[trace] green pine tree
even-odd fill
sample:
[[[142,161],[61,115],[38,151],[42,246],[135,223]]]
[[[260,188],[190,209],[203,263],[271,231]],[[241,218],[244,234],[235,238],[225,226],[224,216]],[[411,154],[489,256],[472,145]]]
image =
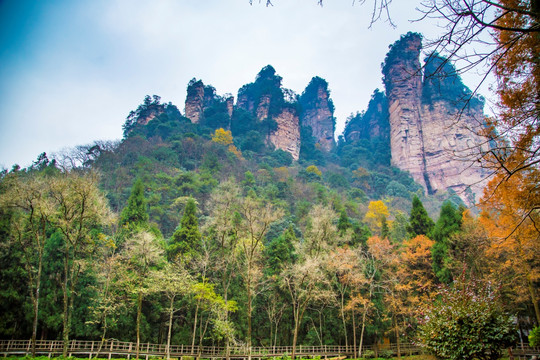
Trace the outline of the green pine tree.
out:
[[[130,197],[129,197],[127,206],[122,210],[120,218],[120,226],[129,228],[131,230],[139,228],[147,228],[148,226],[149,216],[147,210],[147,203],[144,194],[144,186],[141,179],[137,179],[132,187]]]
[[[197,254],[200,249],[201,235],[199,231],[197,212],[197,207],[194,199],[190,198],[187,203],[181,220],[179,226],[172,236],[169,243],[168,252],[169,261],[181,256],[185,259],[191,259]]]
[[[286,264],[294,263],[295,259],[294,244],[298,241],[293,227],[291,224],[280,236],[272,240],[265,249],[267,260],[267,271],[269,275],[276,275],[280,274]]]
[[[440,282],[449,283],[452,281],[452,276],[450,271],[447,267],[448,261],[448,249],[450,236],[460,230],[462,219],[461,213],[451,202],[447,201],[442,205],[439,219],[437,221],[429,237],[436,241],[432,248],[433,269]]]
[[[418,196],[414,195],[412,202],[412,207],[409,219],[409,224],[407,227],[407,231],[410,237],[413,238],[419,235],[426,235],[430,233],[434,226],[434,222],[429,216]]]
[[[388,222],[385,215],[382,218],[381,224],[382,222],[381,229],[381,238],[384,239],[389,238],[390,232],[389,225],[388,227]]]
[[[347,230],[351,227],[351,224],[345,210],[343,209],[340,214],[340,217],[338,221],[337,227],[339,231],[340,235],[344,235]]]

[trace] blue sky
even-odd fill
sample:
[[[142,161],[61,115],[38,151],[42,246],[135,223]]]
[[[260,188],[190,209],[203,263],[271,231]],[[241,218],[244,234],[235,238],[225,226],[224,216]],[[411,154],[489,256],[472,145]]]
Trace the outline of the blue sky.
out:
[[[324,7],[317,6],[317,0],[273,0],[274,6],[268,8],[256,2],[251,7],[248,0],[46,0],[0,0],[0,167],[9,168],[16,163],[27,167],[42,151],[51,154],[73,146],[90,143],[95,140],[121,139],[121,127],[128,113],[141,103],[145,95],[159,94],[164,102],[172,102],[182,110],[188,81],[194,77],[214,86],[219,94],[231,93],[235,95],[241,86],[252,81],[263,66],[271,64],[282,77],[284,86],[300,94],[314,75],[327,79],[336,108],[337,132],[341,134],[347,115],[365,109],[374,89],[382,87],[380,67],[390,44],[408,31],[418,31],[434,37],[438,31],[435,23],[412,23],[408,20],[419,18],[414,1],[395,1],[390,10],[396,29],[381,21],[370,28],[370,0],[364,5],[352,5],[350,0],[326,0]],[[469,73],[465,78],[466,85],[474,86],[479,77]]]

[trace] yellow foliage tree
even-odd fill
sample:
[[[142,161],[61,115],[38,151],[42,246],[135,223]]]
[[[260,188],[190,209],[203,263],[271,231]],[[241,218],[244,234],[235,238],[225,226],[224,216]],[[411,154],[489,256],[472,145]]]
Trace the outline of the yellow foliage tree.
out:
[[[382,200],[376,201],[371,201],[368,206],[368,210],[363,220],[369,225],[372,230],[379,232],[382,226],[383,218],[387,218],[389,215],[389,211],[387,207]]]
[[[219,144],[223,145],[228,146],[228,151],[232,153],[239,159],[243,159],[242,153],[233,143],[233,139],[232,134],[230,130],[224,130],[223,127],[215,130],[214,134],[212,136],[212,141]]]
[[[318,167],[314,165],[311,165],[307,167],[306,170],[308,173],[312,173],[318,175],[320,177],[322,176],[322,172],[318,169]]]
[[[230,130],[225,130],[222,128],[220,128],[215,130],[214,134],[212,136],[212,141],[219,144],[225,145],[229,145],[233,144],[233,139],[232,134]]]

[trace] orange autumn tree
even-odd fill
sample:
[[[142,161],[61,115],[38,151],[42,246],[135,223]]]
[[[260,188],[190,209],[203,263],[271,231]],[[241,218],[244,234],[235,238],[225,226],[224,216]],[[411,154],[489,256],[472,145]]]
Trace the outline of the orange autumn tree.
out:
[[[492,61],[497,79],[497,90],[499,97],[499,109],[495,123],[499,136],[505,139],[497,150],[492,152],[493,158],[497,166],[506,177],[518,172],[537,166],[540,162],[540,154],[538,150],[538,142],[540,138],[540,7],[539,0],[498,0],[498,6],[497,17],[494,23],[494,35],[498,45]]]
[[[538,303],[538,281],[540,277],[540,217],[537,206],[530,207],[539,201],[538,183],[540,185],[540,171],[534,168],[530,168],[505,178],[505,174],[500,174],[490,181],[486,189],[484,198],[481,204],[482,211],[480,220],[487,230],[491,238],[490,244],[486,251],[487,256],[497,261],[492,271],[498,276],[499,280],[509,286],[517,301],[528,298],[534,309],[537,322],[540,323],[540,311]]]
[[[403,291],[400,275],[397,270],[401,265],[400,249],[395,245],[390,242],[388,238],[382,238],[375,236],[368,239],[367,243],[368,253],[373,258],[371,267],[377,271],[377,288],[385,294],[383,298],[386,307],[391,314],[392,326],[396,338],[398,355],[400,354],[400,337],[399,333],[404,329],[405,317],[408,311],[403,311],[406,309],[405,304],[406,295]]]
[[[404,321],[407,321],[409,325],[414,327],[419,314],[430,300],[436,287],[436,278],[432,268],[432,260],[431,251],[434,241],[423,235],[419,235],[411,239],[404,241],[402,250],[399,257],[399,263],[396,267],[396,276],[399,282],[396,286],[396,290],[400,297],[401,305],[400,314]]]

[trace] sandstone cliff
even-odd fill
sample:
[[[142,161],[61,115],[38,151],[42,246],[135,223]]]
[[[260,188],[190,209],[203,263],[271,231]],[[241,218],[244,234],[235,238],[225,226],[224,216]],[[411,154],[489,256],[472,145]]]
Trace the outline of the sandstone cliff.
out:
[[[310,127],[312,135],[323,150],[330,151],[335,145],[334,136],[335,128],[334,107],[333,102],[330,98],[330,94],[328,88],[328,83],[323,79],[319,77],[313,77],[301,96],[299,101],[302,109],[301,122],[301,127]]]
[[[384,82],[389,105],[390,140],[393,165],[407,172],[431,194],[441,190],[453,189],[470,205],[480,197],[486,175],[481,168],[471,162],[471,153],[475,151],[475,147],[484,140],[473,131],[481,128],[483,120],[483,103],[477,99],[468,100],[471,94],[455,73],[455,69],[442,58],[436,55],[429,58],[422,77],[420,64],[421,36],[410,32],[392,45],[383,66]]]
[[[348,142],[352,142],[363,139],[368,139],[379,138],[388,143],[389,147],[390,130],[388,106],[388,102],[384,93],[376,89],[373,94],[367,109],[364,113],[358,113],[354,116],[350,117],[347,121],[344,133],[345,140]]]
[[[192,79],[188,84],[186,100],[185,101],[185,117],[189,118],[193,123],[198,123],[202,117],[204,108],[204,102],[205,98],[204,93],[204,83],[200,80]]]
[[[202,123],[205,119],[209,126],[216,125],[225,128],[229,128],[233,110],[234,98],[231,96],[224,98],[217,95],[214,87],[205,84],[200,80],[192,79],[189,83],[187,89],[187,94],[185,102],[185,116],[193,123]]]
[[[237,108],[244,110],[253,116],[257,122],[263,122],[272,123],[270,132],[266,136],[268,142],[277,148],[289,152],[296,161],[299,157],[300,141],[300,134],[299,117],[296,110],[291,102],[285,96],[288,91],[280,86],[282,78],[275,73],[275,69],[270,64],[261,70],[257,76],[255,82],[243,86],[238,92]]]
[[[269,135],[270,142],[278,149],[280,149],[290,153],[295,161],[299,159],[300,145],[300,135],[299,118],[294,107],[295,106],[288,106],[283,108],[282,112],[274,118],[277,124],[277,129]]]

